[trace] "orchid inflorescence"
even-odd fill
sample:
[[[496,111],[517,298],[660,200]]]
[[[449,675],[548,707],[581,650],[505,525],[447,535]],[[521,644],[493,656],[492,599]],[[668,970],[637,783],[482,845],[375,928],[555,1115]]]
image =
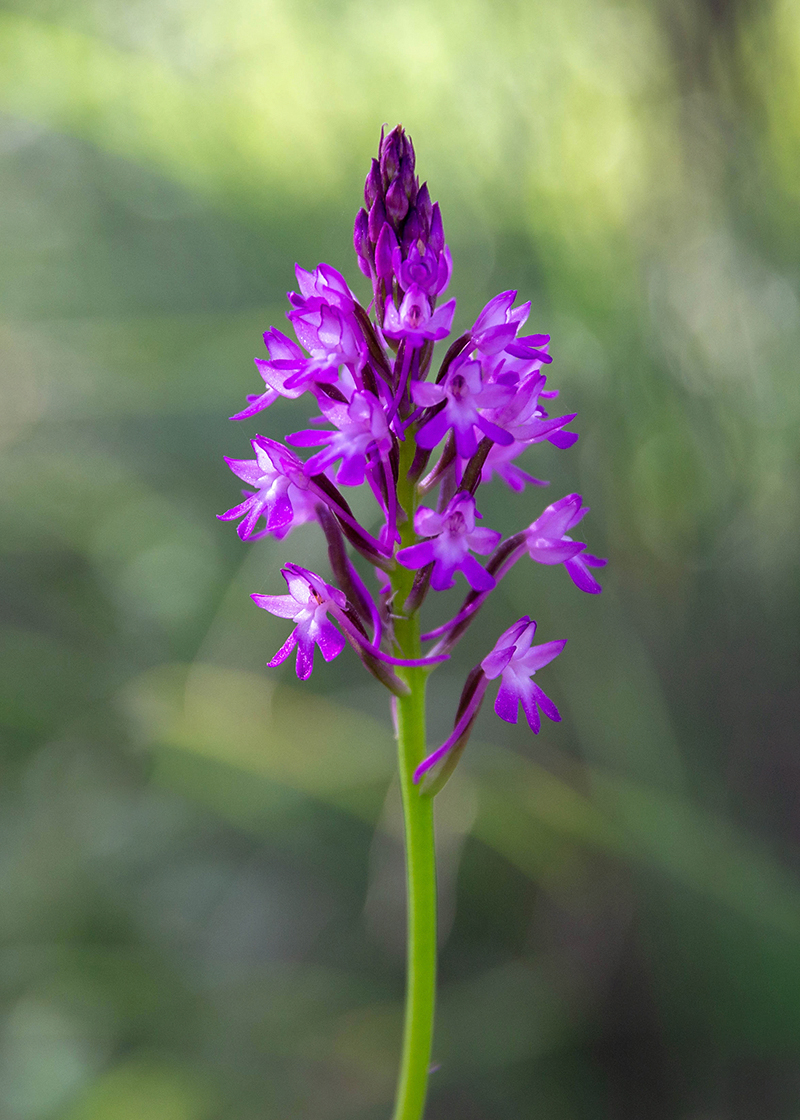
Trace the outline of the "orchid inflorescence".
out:
[[[349,642],[367,668],[396,696],[409,692],[399,667],[432,667],[447,658],[498,581],[525,555],[541,564],[563,565],[579,589],[593,594],[602,590],[589,569],[605,564],[568,535],[587,511],[579,494],[570,494],[548,506],[526,529],[507,539],[481,524],[475,493],[496,475],[515,491],[546,484],[516,464],[525,449],[544,440],[566,449],[579,437],[567,428],[575,414],[551,417],[544,405],[559,392],[547,388],[543,368],[551,363],[548,334],[522,334],[531,303],[514,306],[516,291],[505,291],[491,299],[472,326],[451,343],[431,380],[434,345],[450,336],[456,300],[439,303],[453,271],[438,203],[432,203],[426,183],[419,187],[412,143],[400,125],[381,138],[378,159],[372,159],[353,239],[360,269],[372,282],[373,300],[365,310],[338,271],[323,263],[311,272],[296,266],[299,292],[290,292],[288,317],[297,341],[272,327],[263,335],[269,356],[255,361],[265,385],[232,420],[250,418],[283,398],[314,397],[318,411],[308,428],[286,436],[286,445],[259,434],[251,441],[255,459],[225,461],[249,487],[242,502],[220,516],[238,522],[240,538],[285,537],[298,525],[315,521],[325,534],[335,586],[295,563],[282,568],[288,595],[253,594],[256,605],[296,625],[269,665],[278,666],[296,649],[296,672],[303,681],[311,675],[315,645],[328,662]],[[520,704],[533,733],[540,729],[539,711],[557,722],[560,713],[532,677],[562,651],[565,640],[532,645],[537,623],[524,616],[507,629],[466,680],[451,736],[417,766],[414,780],[463,748],[490,681],[502,678],[494,707],[499,718],[516,724]],[[469,587],[463,606],[449,622],[421,636],[434,645],[424,657],[404,657],[395,639],[395,622],[420,610],[428,591],[452,588],[460,571]],[[354,516],[344,491],[368,484],[380,512],[380,529],[371,531]],[[376,590],[370,590],[349,555],[347,544],[375,569]],[[391,577],[398,565],[416,574],[402,602]],[[417,504],[437,492],[435,506]],[[441,445],[437,461],[429,470],[429,459]],[[293,449],[312,449],[304,460]]]

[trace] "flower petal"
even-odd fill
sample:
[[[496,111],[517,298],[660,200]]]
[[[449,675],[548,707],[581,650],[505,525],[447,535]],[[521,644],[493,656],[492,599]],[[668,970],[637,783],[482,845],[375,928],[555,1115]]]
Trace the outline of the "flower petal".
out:
[[[251,597],[257,606],[278,617],[293,619],[300,609],[300,605],[292,595],[272,595],[252,594]]]
[[[496,585],[496,580],[490,573],[486,571],[474,557],[467,553],[460,562],[459,566],[471,587],[476,591],[487,591],[493,589]]]
[[[510,684],[504,675],[494,706],[495,713],[506,722],[516,724],[518,719],[519,694],[516,688]]]
[[[420,569],[435,559],[434,544],[431,540],[401,549],[396,556],[397,561],[403,566],[413,570]]]
[[[528,680],[520,683],[522,686],[520,689],[520,698],[529,726],[535,735],[539,732],[541,724],[538,712],[534,690],[533,682]]]
[[[267,662],[267,667],[276,667],[282,663],[289,655],[297,643],[296,631],[292,631],[286,641],[269,662]]]
[[[531,647],[526,653],[517,659],[517,665],[525,672],[530,674],[550,663],[557,656],[561,653],[566,644],[566,640],[557,640]]]
[[[583,561],[582,557],[579,555],[565,562],[565,567],[571,578],[577,587],[584,592],[592,594],[596,594],[601,592],[602,588],[598,581],[591,575]]]
[[[325,617],[320,624],[315,639],[326,662],[330,662],[341,653],[346,643],[344,636],[340,633],[330,620]]]
[[[313,656],[314,644],[307,634],[301,634],[297,633],[297,646],[296,673],[299,679],[306,680],[310,678],[313,670]]]
[[[530,684],[533,694],[539,706],[546,715],[554,722],[560,722],[561,718],[557,708],[550,699],[533,680]]]
[[[584,550],[585,545],[581,542],[540,537],[541,538],[529,538],[527,544],[529,554],[533,560],[546,565],[555,565],[567,562]]]

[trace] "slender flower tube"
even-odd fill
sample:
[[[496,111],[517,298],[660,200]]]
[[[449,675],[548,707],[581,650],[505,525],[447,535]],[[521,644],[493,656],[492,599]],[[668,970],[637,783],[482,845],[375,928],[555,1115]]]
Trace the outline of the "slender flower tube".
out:
[[[466,676],[450,736],[432,751],[426,739],[425,699],[428,676],[449,657],[505,573],[526,556],[544,566],[563,565],[579,589],[594,594],[601,589],[591,570],[606,564],[569,535],[588,510],[576,493],[550,504],[532,523],[507,538],[480,523],[476,494],[483,485],[480,506],[488,510],[496,478],[518,495],[529,486],[547,485],[528,471],[527,457],[542,441],[566,450],[579,436],[568,428],[576,414],[548,415],[557,389],[548,388],[545,372],[554,364],[549,333],[524,333],[532,308],[511,289],[491,297],[469,330],[451,340],[456,300],[440,303],[454,272],[439,206],[417,177],[414,147],[401,125],[381,135],[377,157],[371,162],[352,236],[358,265],[373,287],[368,307],[362,306],[342,273],[324,262],[311,269],[296,265],[297,291],[288,292],[290,336],[272,326],[263,334],[268,356],[254,359],[263,385],[232,418],[241,421],[305,397],[311,407],[307,426],[284,437],[257,435],[250,440],[254,458],[225,460],[249,489],[219,520],[237,522],[241,539],[285,538],[300,524],[318,525],[327,546],[332,582],[294,561],[281,568],[288,594],[252,594],[256,606],[294,625],[268,666],[276,670],[295,652],[295,673],[302,682],[311,677],[317,648],[326,663],[344,654],[345,646],[389,693],[395,717],[405,825],[408,904],[408,958],[405,1024],[394,1120],[422,1120],[430,1069],[436,973],[436,888],[432,801],[463,755],[489,686],[500,679],[493,710],[502,721],[516,723],[521,708],[533,734],[541,730],[541,713],[557,723],[560,713],[534,676],[564,650],[564,639],[533,645],[536,625],[527,614],[509,627]],[[421,633],[427,598],[455,587],[459,571],[468,585],[466,597],[450,621]],[[360,488],[365,498],[351,507],[343,491]]]

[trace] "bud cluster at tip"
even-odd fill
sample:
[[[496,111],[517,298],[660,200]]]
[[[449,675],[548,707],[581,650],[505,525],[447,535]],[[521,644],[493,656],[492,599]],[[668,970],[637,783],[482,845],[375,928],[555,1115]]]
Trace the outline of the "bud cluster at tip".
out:
[[[373,160],[364,188],[365,205],[357,214],[354,230],[354,245],[360,269],[373,283],[377,319],[382,326],[387,300],[391,298],[395,307],[399,307],[408,291],[415,287],[426,296],[432,306],[437,296],[447,287],[452,269],[449,251],[445,245],[442,219],[438,203],[432,203],[426,182],[420,187],[415,171],[415,152],[411,141],[399,124],[387,135],[382,132],[378,158]]]
[[[283,566],[288,595],[253,594],[256,605],[295,626],[269,665],[278,666],[294,651],[299,679],[311,676],[316,648],[330,662],[349,644],[369,671],[396,696],[409,691],[402,667],[433,667],[447,659],[497,583],[524,556],[544,566],[562,566],[578,588],[592,594],[602,590],[591,571],[606,564],[568,535],[588,511],[578,493],[554,501],[523,530],[507,538],[483,523],[475,494],[496,478],[516,492],[548,484],[525,471],[516,460],[538,442],[568,449],[579,436],[567,428],[576,414],[553,416],[546,410],[559,391],[546,388],[550,336],[523,333],[531,304],[515,305],[516,291],[502,292],[489,301],[470,328],[449,345],[432,377],[434,345],[450,336],[456,300],[436,306],[453,272],[439,208],[416,176],[414,146],[400,125],[381,137],[378,158],[372,161],[353,237],[359,265],[372,284],[370,309],[363,307],[338,271],[323,263],[311,272],[296,266],[298,291],[288,293],[293,338],[271,326],[264,335],[268,356],[255,361],[264,385],[232,419],[247,420],[281,400],[311,397],[315,409],[308,426],[279,440],[257,434],[251,441],[254,459],[227,459],[229,467],[248,486],[241,501],[219,517],[236,522],[242,540],[272,535],[281,541],[302,524],[315,524],[324,532],[334,584],[294,562]],[[435,768],[433,784],[443,781],[465,745],[490,681],[501,678],[494,710],[501,719],[515,723],[520,706],[533,733],[540,729],[539,711],[558,721],[558,710],[532,677],[564,648],[563,639],[532,646],[536,623],[526,616],[509,627],[467,678],[450,737],[418,766],[416,781]],[[395,620],[418,613],[429,593],[452,589],[460,576],[469,588],[461,607],[448,622],[421,636],[433,645],[424,656],[408,657],[396,637]],[[371,518],[357,518],[345,494],[349,487],[366,488],[374,498]],[[358,570],[352,552],[373,568],[373,588]]]

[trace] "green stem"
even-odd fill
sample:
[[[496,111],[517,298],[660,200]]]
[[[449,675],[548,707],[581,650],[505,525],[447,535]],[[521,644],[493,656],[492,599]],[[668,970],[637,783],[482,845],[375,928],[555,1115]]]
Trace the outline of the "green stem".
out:
[[[432,798],[420,794],[419,787],[413,783],[413,771],[425,755],[425,670],[409,670],[406,675],[412,694],[398,700],[398,728],[399,764],[405,824],[408,922],[406,1006],[402,1059],[393,1120],[420,1120],[423,1114],[431,1055],[436,975],[436,880]]]
[[[397,699],[398,756],[405,826],[408,922],[406,1000],[402,1057],[393,1120],[422,1120],[431,1056],[436,977],[436,875],[432,797],[422,794],[413,781],[413,772],[426,755],[425,692],[428,671],[422,668],[407,668],[399,671],[410,688],[410,695]],[[416,612],[406,615],[402,608],[411,590],[413,573],[399,566],[393,574],[396,645],[402,657],[417,658],[421,655],[420,628]],[[407,473],[413,458],[413,440],[408,439],[401,450],[398,490],[398,498],[409,519],[401,526],[402,546],[415,543],[413,519],[417,497],[415,487],[408,482]]]

